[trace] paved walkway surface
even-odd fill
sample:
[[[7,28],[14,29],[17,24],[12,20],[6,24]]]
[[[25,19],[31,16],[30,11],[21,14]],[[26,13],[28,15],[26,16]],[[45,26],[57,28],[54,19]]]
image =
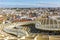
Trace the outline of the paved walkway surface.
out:
[[[23,40],[13,35],[7,33],[3,31],[3,28],[8,27],[12,27],[20,25],[20,23],[11,23],[7,24],[0,24],[0,40],[6,40],[4,39],[9,40]],[[26,38],[26,40],[27,40],[27,39]],[[31,40],[32,40],[32,39],[31,38]]]
[[[5,27],[7,27],[12,26],[10,27],[15,26],[18,24],[16,23],[10,23],[12,24],[8,23],[10,24],[0,24],[0,38],[1,40],[4,39],[2,40],[7,39],[19,39],[17,37],[9,34],[3,31],[4,26]]]

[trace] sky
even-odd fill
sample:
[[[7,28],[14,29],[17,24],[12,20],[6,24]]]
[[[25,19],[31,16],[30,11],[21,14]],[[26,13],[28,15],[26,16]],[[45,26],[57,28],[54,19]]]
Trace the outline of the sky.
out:
[[[0,7],[23,7],[21,8],[26,7],[60,7],[60,0],[0,0]]]

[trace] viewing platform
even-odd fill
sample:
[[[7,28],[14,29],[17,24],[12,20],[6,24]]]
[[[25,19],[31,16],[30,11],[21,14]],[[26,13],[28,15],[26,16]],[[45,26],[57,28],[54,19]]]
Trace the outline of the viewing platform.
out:
[[[48,16],[48,18],[43,18],[39,21],[37,22],[35,27],[39,29],[48,30],[55,31],[53,30],[58,31],[60,30],[60,16]]]

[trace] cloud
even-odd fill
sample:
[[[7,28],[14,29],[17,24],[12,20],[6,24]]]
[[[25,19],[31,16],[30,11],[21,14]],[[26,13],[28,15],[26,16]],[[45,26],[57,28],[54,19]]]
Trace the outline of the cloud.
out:
[[[54,7],[60,7],[60,4],[52,3],[38,3],[35,5],[40,6],[44,6],[49,7],[47,6]]]

